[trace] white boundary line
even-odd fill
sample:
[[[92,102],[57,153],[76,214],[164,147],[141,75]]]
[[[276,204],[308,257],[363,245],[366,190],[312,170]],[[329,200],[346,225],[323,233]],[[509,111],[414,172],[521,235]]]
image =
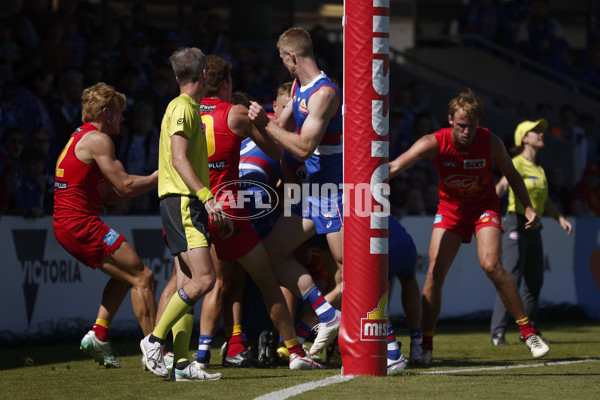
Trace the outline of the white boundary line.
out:
[[[424,375],[452,374],[457,373],[473,372],[488,371],[503,370],[523,368],[532,368],[548,366],[553,366],[564,365],[588,362],[600,362],[600,358],[592,358],[588,359],[565,361],[561,361],[532,364],[511,365],[507,366],[486,367],[476,368],[460,369],[448,370],[426,371],[405,371],[413,374]]]
[[[283,400],[309,391],[319,387],[323,387],[347,381],[352,379],[356,376],[348,375],[337,375],[318,381],[310,382],[262,395],[253,400]],[[549,366],[556,366],[590,362],[600,362],[600,358],[565,361],[561,361],[532,364],[525,364],[505,366],[487,367],[447,370],[427,371],[404,371],[410,374],[421,375],[433,375],[463,373],[486,371],[506,370],[524,368],[533,368]]]
[[[315,381],[302,384],[263,395],[256,398],[253,400],[281,400],[289,398],[317,388],[339,383],[347,381],[354,378],[356,376],[348,375],[337,375],[319,381]]]

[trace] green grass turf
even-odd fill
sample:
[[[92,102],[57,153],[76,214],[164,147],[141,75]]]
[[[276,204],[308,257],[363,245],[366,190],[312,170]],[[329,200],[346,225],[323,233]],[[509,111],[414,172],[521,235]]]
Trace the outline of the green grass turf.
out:
[[[525,345],[519,341],[517,330],[507,333],[508,346],[495,347],[490,344],[487,325],[479,324],[440,325],[435,339],[434,360],[430,367],[410,368],[391,377],[357,377],[348,381],[320,388],[298,395],[293,399],[468,399],[600,399],[600,322],[570,323],[563,322],[559,324],[545,324],[544,336],[552,340],[550,355],[540,359],[533,359]],[[319,380],[340,374],[341,359],[337,355],[333,358],[331,368],[323,371],[291,371],[285,367],[265,369],[227,369],[216,366],[209,368],[210,372],[220,371],[224,376],[223,380],[211,382],[170,382],[142,370],[138,341],[127,340],[114,343],[122,369],[104,369],[78,350],[78,344],[30,347],[0,348],[0,392],[2,398],[19,399],[61,399],[66,398],[105,399],[166,399],[198,397],[204,399],[249,399],[299,384]],[[409,340],[402,327],[397,327],[398,339],[408,344]],[[469,369],[497,367],[530,366],[521,368],[469,371]],[[461,369],[459,373],[427,374],[433,371],[444,371]],[[220,360],[216,344],[212,354],[213,360]],[[563,361],[591,360],[578,363],[556,364]]]

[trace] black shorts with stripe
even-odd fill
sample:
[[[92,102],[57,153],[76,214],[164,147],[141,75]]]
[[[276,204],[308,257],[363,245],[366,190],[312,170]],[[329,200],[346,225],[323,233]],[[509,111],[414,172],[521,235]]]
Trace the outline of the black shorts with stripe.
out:
[[[168,195],[160,199],[160,214],[165,233],[168,246],[172,255],[175,255],[193,248],[205,247],[209,247],[210,240],[208,220],[208,214],[203,203],[196,196],[174,195]]]

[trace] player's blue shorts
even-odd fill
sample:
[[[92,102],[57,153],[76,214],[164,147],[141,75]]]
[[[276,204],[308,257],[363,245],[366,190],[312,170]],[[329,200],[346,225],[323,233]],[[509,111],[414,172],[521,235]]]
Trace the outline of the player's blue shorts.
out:
[[[343,224],[343,191],[333,184],[323,186],[319,185],[320,192],[313,195],[316,185],[311,184],[307,185],[303,185],[303,189],[307,189],[308,193],[303,191],[303,198],[302,202],[291,205],[291,210],[294,214],[299,215],[306,219],[312,219],[315,225],[317,234],[324,234],[339,231]],[[324,187],[331,187],[336,189],[327,191],[323,190]]]
[[[389,243],[388,280],[396,276],[402,279],[410,279],[415,275],[417,255],[416,247],[412,238],[398,220],[390,215],[389,220]]]

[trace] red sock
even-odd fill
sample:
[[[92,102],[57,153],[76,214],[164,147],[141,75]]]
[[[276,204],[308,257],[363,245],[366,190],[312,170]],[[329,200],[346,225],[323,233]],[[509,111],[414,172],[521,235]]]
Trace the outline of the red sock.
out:
[[[537,333],[531,324],[528,317],[525,318],[521,320],[516,321],[521,331],[521,334],[524,340],[526,340]]]
[[[93,329],[92,329],[96,335],[97,338],[102,342],[107,342],[108,340],[108,336],[109,328],[103,326],[98,324],[94,324]]]
[[[429,335],[423,334],[422,339],[422,348],[432,350],[433,348],[433,335]]]
[[[241,334],[234,334],[229,341],[227,355],[227,357],[234,357],[244,350],[245,350],[245,347],[243,343],[243,334],[239,333]]]
[[[305,356],[305,354],[300,344],[298,343],[296,343],[296,344],[290,347],[288,347],[288,350],[290,354],[298,354],[301,356]]]

